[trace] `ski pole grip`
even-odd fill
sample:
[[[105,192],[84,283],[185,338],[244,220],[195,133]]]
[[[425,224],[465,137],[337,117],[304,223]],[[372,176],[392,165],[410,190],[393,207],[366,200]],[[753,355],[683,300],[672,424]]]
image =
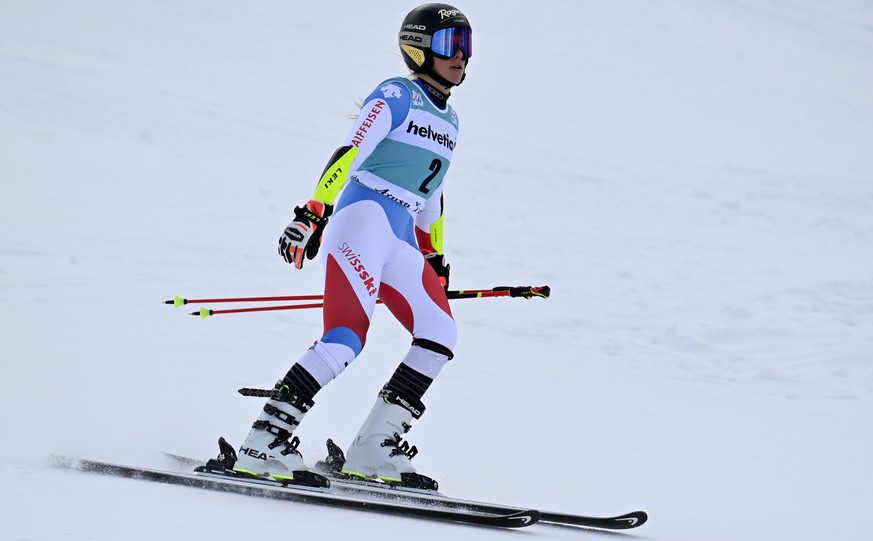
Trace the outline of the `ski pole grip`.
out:
[[[528,286],[506,287],[500,287],[494,288],[494,291],[508,291],[510,297],[522,297],[528,299],[535,297],[548,298],[550,295],[550,287],[546,285],[541,287]]]

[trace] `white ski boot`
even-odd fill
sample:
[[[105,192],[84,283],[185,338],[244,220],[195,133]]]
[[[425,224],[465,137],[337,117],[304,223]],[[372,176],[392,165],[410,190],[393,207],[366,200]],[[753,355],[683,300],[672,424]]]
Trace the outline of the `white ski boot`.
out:
[[[278,399],[269,399],[253,425],[246,439],[240,447],[236,462],[233,467],[234,472],[260,477],[268,475],[281,482],[294,482],[306,476],[309,472],[297,447],[300,441],[292,433],[312,405],[312,401],[304,401],[284,391],[280,381],[275,391]]]
[[[374,407],[353,441],[346,455],[346,460],[342,467],[342,473],[348,476],[399,485],[412,488],[437,490],[437,482],[417,473],[410,460],[418,453],[418,449],[402,439],[402,435],[410,430],[412,420],[420,417],[424,410],[424,405],[419,401],[413,403],[398,396],[394,391],[383,389]]]

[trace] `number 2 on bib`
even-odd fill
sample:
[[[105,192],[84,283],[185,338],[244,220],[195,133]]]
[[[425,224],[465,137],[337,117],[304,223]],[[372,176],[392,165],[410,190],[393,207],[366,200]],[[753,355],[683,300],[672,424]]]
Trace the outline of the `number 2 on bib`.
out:
[[[434,159],[429,167],[431,174],[427,176],[421,184],[418,189],[422,193],[427,195],[430,191],[428,185],[439,173],[442,167],[442,161],[439,159]]]

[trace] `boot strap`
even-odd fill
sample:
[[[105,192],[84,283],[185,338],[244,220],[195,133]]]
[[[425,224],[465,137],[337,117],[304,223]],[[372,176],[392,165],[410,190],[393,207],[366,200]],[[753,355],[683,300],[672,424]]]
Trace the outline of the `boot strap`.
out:
[[[273,442],[267,446],[271,450],[284,445],[284,449],[279,453],[283,455],[299,454],[297,450],[300,443],[300,439],[287,430],[263,420],[253,422],[252,428],[265,431],[276,436]]]
[[[295,416],[291,415],[277,407],[267,403],[262,410],[269,415],[276,418],[280,421],[285,423],[293,428],[299,425],[299,420]]]
[[[252,397],[263,397],[287,403],[293,406],[302,412],[308,412],[314,405],[314,401],[300,396],[300,395],[292,392],[289,386],[280,380],[276,384],[273,389],[266,389],[244,388],[237,390],[241,395]]]
[[[403,396],[395,390],[390,388],[386,384],[379,393],[379,396],[388,403],[402,407],[412,415],[414,419],[419,419],[423,414],[425,410],[425,407],[421,400]]]

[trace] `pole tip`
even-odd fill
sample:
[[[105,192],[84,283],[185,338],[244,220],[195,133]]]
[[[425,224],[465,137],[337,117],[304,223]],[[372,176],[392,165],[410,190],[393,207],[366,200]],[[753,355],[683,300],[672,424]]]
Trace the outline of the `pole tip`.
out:
[[[200,319],[205,319],[210,316],[213,315],[213,311],[207,308],[203,307],[198,311],[192,312],[189,314],[192,316],[198,316],[202,318]]]

